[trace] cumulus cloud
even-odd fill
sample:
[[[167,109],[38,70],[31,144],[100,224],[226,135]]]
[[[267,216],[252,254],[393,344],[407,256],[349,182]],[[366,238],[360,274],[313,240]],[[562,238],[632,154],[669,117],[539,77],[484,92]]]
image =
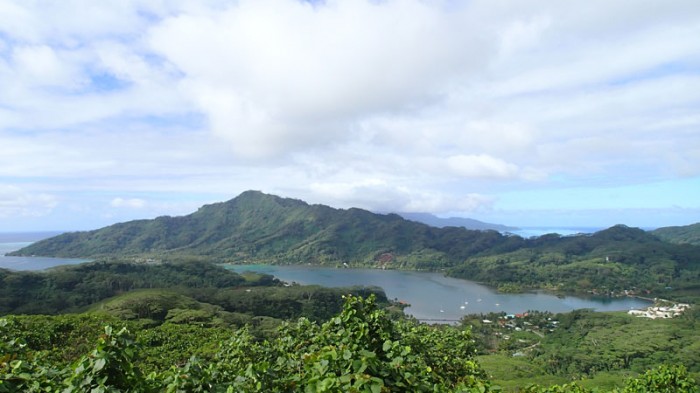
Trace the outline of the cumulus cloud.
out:
[[[576,5],[549,0],[516,3],[505,0],[450,1],[442,0],[362,0],[311,2],[292,0],[210,0],[201,2],[138,0],[106,3],[73,0],[49,4],[11,0],[0,2],[0,157],[0,175],[18,184],[33,183],[27,195],[52,195],[100,191],[120,207],[137,207],[122,195],[164,192],[197,193],[225,198],[249,188],[285,192],[318,202],[382,210],[475,211],[497,207],[503,190],[566,186],[595,187],[621,183],[635,184],[700,175],[700,117],[696,114],[700,101],[700,40],[700,4],[696,1],[651,2],[594,0]],[[154,210],[155,203],[146,203],[140,211]],[[41,212],[42,200],[33,199]]]
[[[17,186],[5,184],[0,184],[0,217],[6,218],[9,217],[38,217],[46,215],[52,211],[57,206],[58,202],[56,197],[52,195],[43,193],[34,193],[28,192]]]
[[[414,190],[404,186],[396,187],[381,179],[366,179],[354,182],[338,182],[316,183],[311,184],[310,191],[319,199],[335,206],[348,207],[360,207],[381,212],[425,212],[444,213],[453,211],[470,212],[488,210],[492,207],[494,201],[492,197],[473,193],[463,195],[447,196],[441,193]]]
[[[447,165],[450,170],[459,176],[472,177],[486,177],[505,178],[514,177],[520,169],[515,165],[488,155],[482,154],[480,155],[461,155],[451,156],[447,158]]]
[[[118,208],[122,208],[139,209],[146,207],[147,203],[145,200],[138,198],[122,198],[118,197],[111,200],[110,206]]]
[[[166,20],[151,31],[150,45],[185,73],[182,84],[201,109],[209,115],[214,132],[230,140],[236,153],[244,156],[263,157],[350,137],[348,127],[369,114],[380,112],[410,110],[438,98],[449,90],[449,84],[480,67],[487,57],[488,48],[480,35],[458,29],[460,23],[478,23],[467,15],[458,19],[440,7],[419,1],[377,3],[364,1],[330,2],[315,6],[305,2],[241,1],[217,14],[184,15]]]

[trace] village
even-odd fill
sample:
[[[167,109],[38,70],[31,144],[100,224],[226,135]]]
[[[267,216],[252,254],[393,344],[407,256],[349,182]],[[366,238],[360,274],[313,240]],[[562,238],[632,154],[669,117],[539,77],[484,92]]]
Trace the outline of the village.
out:
[[[691,306],[685,303],[672,303],[661,299],[661,304],[673,304],[671,305],[662,305],[657,301],[654,305],[642,310],[633,309],[628,311],[628,314],[639,317],[654,319],[667,319],[677,317],[690,308]]]
[[[483,354],[505,350],[514,352],[516,356],[522,356],[525,352],[537,346],[542,338],[556,329],[559,323],[551,312],[529,311],[524,313],[508,314],[501,312],[466,316],[462,322],[471,326],[472,330],[479,352]]]

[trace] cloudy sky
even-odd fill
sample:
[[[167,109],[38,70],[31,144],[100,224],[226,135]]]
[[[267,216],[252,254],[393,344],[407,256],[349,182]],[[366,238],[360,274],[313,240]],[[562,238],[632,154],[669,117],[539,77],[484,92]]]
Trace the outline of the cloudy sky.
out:
[[[0,0],[0,231],[91,229],[130,219],[187,214],[202,204],[229,200],[248,188],[340,208],[360,207],[379,212],[398,211],[427,212],[519,226],[609,226],[619,223],[646,228],[700,222],[700,1],[592,0],[569,2],[554,0],[327,0],[168,1],[164,0],[58,1]]]

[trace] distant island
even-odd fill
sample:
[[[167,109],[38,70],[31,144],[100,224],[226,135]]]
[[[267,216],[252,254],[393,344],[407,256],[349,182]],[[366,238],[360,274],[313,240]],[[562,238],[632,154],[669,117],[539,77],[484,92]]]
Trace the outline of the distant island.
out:
[[[440,228],[451,226],[454,227],[461,227],[472,230],[493,230],[501,232],[517,231],[520,228],[498,224],[488,223],[469,218],[456,217],[442,218],[429,213],[398,212],[397,214],[408,220],[419,222],[432,226]]]

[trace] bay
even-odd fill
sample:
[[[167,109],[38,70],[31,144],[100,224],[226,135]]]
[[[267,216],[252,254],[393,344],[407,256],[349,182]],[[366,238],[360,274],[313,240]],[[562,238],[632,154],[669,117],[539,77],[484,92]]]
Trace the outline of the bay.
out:
[[[585,298],[573,296],[557,296],[542,292],[511,294],[499,293],[490,287],[466,280],[447,277],[440,273],[391,270],[330,268],[311,266],[232,265],[231,265],[225,265],[230,269],[238,272],[251,271],[270,274],[287,283],[314,284],[329,287],[342,287],[360,285],[382,287],[389,299],[394,299],[411,304],[404,312],[424,321],[443,321],[447,322],[459,320],[463,315],[503,311],[509,314],[521,313],[531,310],[558,312],[567,312],[577,309],[589,308],[598,311],[620,311],[648,307],[650,303],[641,299],[627,297],[621,298]]]
[[[6,256],[5,254],[25,247],[36,241],[59,234],[61,232],[29,232],[25,233],[0,233],[0,268],[21,271],[31,271],[42,270],[62,265],[76,264],[90,261],[86,259],[64,258],[34,257],[22,257]]]

